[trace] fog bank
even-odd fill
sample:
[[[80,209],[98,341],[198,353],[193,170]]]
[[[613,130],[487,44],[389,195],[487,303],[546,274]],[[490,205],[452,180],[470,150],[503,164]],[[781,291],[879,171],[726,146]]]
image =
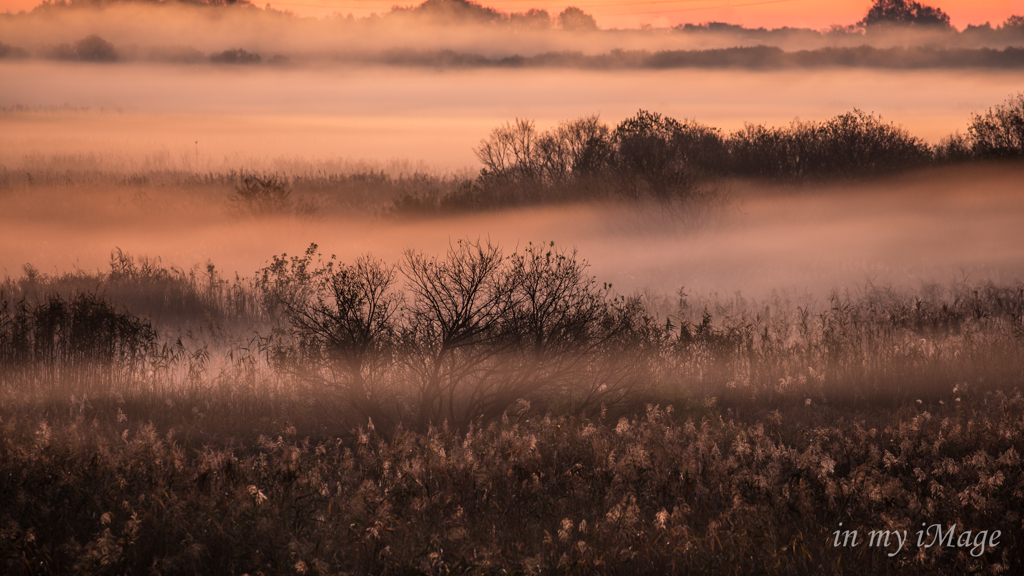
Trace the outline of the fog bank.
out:
[[[209,67],[81,64],[0,61],[0,163],[17,168],[27,156],[77,155],[112,159],[129,167],[150,157],[176,166],[204,170],[234,169],[283,157],[421,160],[441,171],[479,168],[471,149],[496,126],[515,118],[531,118],[543,130],[564,120],[595,113],[611,125],[644,109],[681,119],[690,118],[730,133],[747,123],[787,125],[794,119],[823,120],[856,108],[877,114],[933,144],[956,130],[964,131],[972,113],[982,111],[1020,90],[1020,73],[991,71],[972,72],[835,70],[758,72],[718,70],[574,71],[554,70],[434,70],[355,66],[330,71],[240,68],[226,71]]]
[[[871,184],[785,189],[731,185],[729,207],[699,219],[655,204],[580,205],[411,221],[335,215],[254,219],[231,215],[227,200],[230,191],[214,192],[137,187],[40,187],[10,190],[2,195],[0,271],[16,277],[27,262],[48,273],[104,269],[114,246],[137,256],[161,257],[164,264],[187,268],[211,261],[222,271],[251,275],[275,253],[300,254],[311,241],[348,262],[367,252],[397,262],[406,248],[441,254],[453,240],[487,238],[510,251],[529,242],[555,241],[559,245],[578,248],[599,281],[612,283],[621,294],[645,290],[670,295],[682,287],[692,294],[741,294],[759,299],[779,289],[826,299],[831,289],[854,289],[865,284],[919,287],[922,283],[989,280],[1009,283],[1024,282],[1024,244],[1016,240],[1024,217],[1024,175],[1019,168],[976,166],[908,175]]]

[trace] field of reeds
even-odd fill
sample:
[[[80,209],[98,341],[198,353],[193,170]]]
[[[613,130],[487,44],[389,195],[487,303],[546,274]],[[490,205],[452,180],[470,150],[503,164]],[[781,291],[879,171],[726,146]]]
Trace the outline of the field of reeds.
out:
[[[0,285],[0,559],[4,573],[738,573],[1015,573],[1022,570],[1024,411],[1024,286],[964,282],[909,290],[867,285],[818,301],[780,296],[760,301],[699,295],[623,296],[589,276],[582,256],[558,246],[533,243],[510,252],[481,241],[462,241],[437,257],[409,250],[400,261],[338,261],[312,247],[303,254],[274,256],[253,276],[224,279],[214,266],[186,271],[115,251],[107,271],[47,275],[32,268]]]

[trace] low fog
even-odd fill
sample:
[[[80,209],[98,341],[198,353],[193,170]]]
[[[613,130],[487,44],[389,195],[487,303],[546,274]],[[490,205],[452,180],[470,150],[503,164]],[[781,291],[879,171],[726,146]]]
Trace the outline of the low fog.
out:
[[[558,122],[595,113],[612,125],[643,109],[720,128],[727,133],[750,123],[785,126],[795,119],[823,120],[856,108],[882,116],[931,143],[966,127],[973,113],[984,111],[1020,89],[1020,75],[1012,72],[984,71],[967,72],[836,70],[763,72],[714,70],[621,71],[493,70],[396,70],[392,68],[352,66],[331,71],[245,68],[225,71],[208,67],[82,64],[0,60],[0,162],[13,170],[54,156],[130,172],[145,168],[216,170],[272,168],[281,158],[374,160],[425,163],[438,172],[480,168],[471,149],[497,125],[516,118],[533,118],[541,130]]]
[[[1021,169],[974,166],[911,174],[869,184],[806,187],[801,189],[771,188],[734,183],[726,185],[728,203],[698,216],[668,209],[659,204],[590,204],[420,220],[332,214],[317,217],[247,218],[231,213],[226,194],[142,187],[53,186],[15,189],[4,192],[0,226],[4,231],[0,267],[4,274],[19,277],[26,262],[44,273],[105,270],[114,247],[136,256],[159,257],[164,265],[188,269],[211,262],[223,272],[250,276],[274,254],[299,254],[313,241],[322,251],[348,261],[369,252],[394,263],[407,248],[438,254],[459,238],[489,239],[509,252],[530,242],[555,241],[558,245],[577,248],[599,282],[611,282],[621,294],[644,292],[671,296],[682,287],[689,293],[762,298],[779,291],[826,301],[831,290],[856,290],[867,285],[919,288],[922,284],[988,280],[1011,283],[1024,281],[1024,245],[1015,241],[1024,213]]]

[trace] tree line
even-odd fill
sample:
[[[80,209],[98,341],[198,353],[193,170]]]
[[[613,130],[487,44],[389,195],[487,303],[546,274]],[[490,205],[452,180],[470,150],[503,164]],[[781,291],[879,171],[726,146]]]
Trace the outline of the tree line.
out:
[[[538,130],[532,120],[519,119],[499,125],[473,150],[483,166],[475,180],[443,195],[405,195],[395,202],[397,211],[471,209],[584,199],[615,198],[673,200],[696,200],[713,192],[713,183],[727,177],[789,182],[805,182],[882,176],[925,167],[989,160],[1019,160],[1024,158],[1024,92],[982,113],[974,113],[966,134],[954,133],[933,146],[879,116],[855,109],[824,121],[796,121],[780,128],[751,123],[728,135],[717,129],[692,120],[679,120],[644,110],[612,127],[593,115],[562,122],[548,131]]]

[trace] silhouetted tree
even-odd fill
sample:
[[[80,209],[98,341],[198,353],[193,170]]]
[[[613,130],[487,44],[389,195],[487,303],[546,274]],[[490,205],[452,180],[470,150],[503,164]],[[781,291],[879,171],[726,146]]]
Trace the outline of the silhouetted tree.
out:
[[[105,62],[117,61],[117,55],[113,45],[111,43],[96,35],[90,35],[76,43],[74,47],[77,58],[84,61]]]
[[[406,362],[418,380],[418,426],[422,429],[448,421],[456,425],[470,421],[479,415],[475,400],[466,396],[475,390],[483,393],[494,384],[495,361],[508,344],[501,332],[502,321],[513,306],[513,286],[501,272],[503,258],[498,246],[460,241],[451,247],[445,259],[431,258],[409,250],[401,268],[408,281],[407,289],[412,298],[412,308],[408,312],[409,324],[403,337]]]
[[[613,136],[615,150],[614,165],[625,185],[632,189],[634,197],[640,195],[644,189],[655,197],[664,199],[688,195],[698,177],[717,171],[724,165],[726,150],[718,130],[692,122],[683,122],[641,109],[636,116],[626,119],[616,127]]]
[[[951,28],[949,16],[940,9],[924,5],[912,0],[876,0],[860,24],[867,27],[886,24],[908,26],[927,26],[945,28]]]
[[[570,121],[563,121],[553,130],[539,137],[537,149],[539,157],[538,163],[546,180],[551,183],[564,183],[598,175],[605,171],[612,153],[609,127],[600,121],[597,114]]]
[[[1024,158],[1024,91],[1008,99],[1004,104],[995,106],[982,115],[974,114],[968,130],[972,145],[972,152],[976,158]]]
[[[577,7],[568,7],[558,15],[559,26],[564,30],[571,31],[588,31],[597,30],[597,24],[593,17]]]
[[[492,130],[488,138],[481,141],[480,146],[473,151],[484,165],[481,175],[486,179],[499,179],[504,181],[525,182],[536,181],[540,175],[537,164],[536,147],[538,137],[533,120],[517,119],[513,122],[508,122]]]
[[[418,6],[409,8],[394,7],[389,15],[409,14],[427,19],[437,24],[463,24],[467,23],[484,24],[501,22],[504,18],[502,13],[498,11],[467,0],[427,0]]]
[[[263,215],[280,214],[289,210],[292,206],[291,193],[286,179],[275,174],[266,175],[250,174],[243,174],[235,187],[235,194],[231,197],[231,201],[254,215]]]
[[[1018,15],[1014,15],[1007,18],[1002,25],[1000,29],[1024,32],[1024,16]]]
[[[212,62],[224,64],[257,64],[262,61],[262,57],[256,53],[251,53],[243,49],[235,49],[226,51],[213,55],[209,58]]]
[[[552,24],[551,16],[546,10],[538,9],[531,9],[524,13],[511,13],[509,16],[509,22],[514,28],[526,30],[545,30],[551,28]]]
[[[396,412],[390,408],[385,376],[393,363],[392,355],[396,329],[394,321],[402,299],[392,290],[397,278],[397,269],[369,256],[358,258],[353,266],[337,262],[334,256],[325,262],[313,243],[301,257],[274,256],[271,264],[262,270],[257,282],[269,309],[279,309],[288,320],[293,333],[299,340],[301,356],[291,369],[304,380],[312,383],[318,392],[336,393],[341,401],[355,410],[364,422],[368,418],[387,428],[392,425]]]

